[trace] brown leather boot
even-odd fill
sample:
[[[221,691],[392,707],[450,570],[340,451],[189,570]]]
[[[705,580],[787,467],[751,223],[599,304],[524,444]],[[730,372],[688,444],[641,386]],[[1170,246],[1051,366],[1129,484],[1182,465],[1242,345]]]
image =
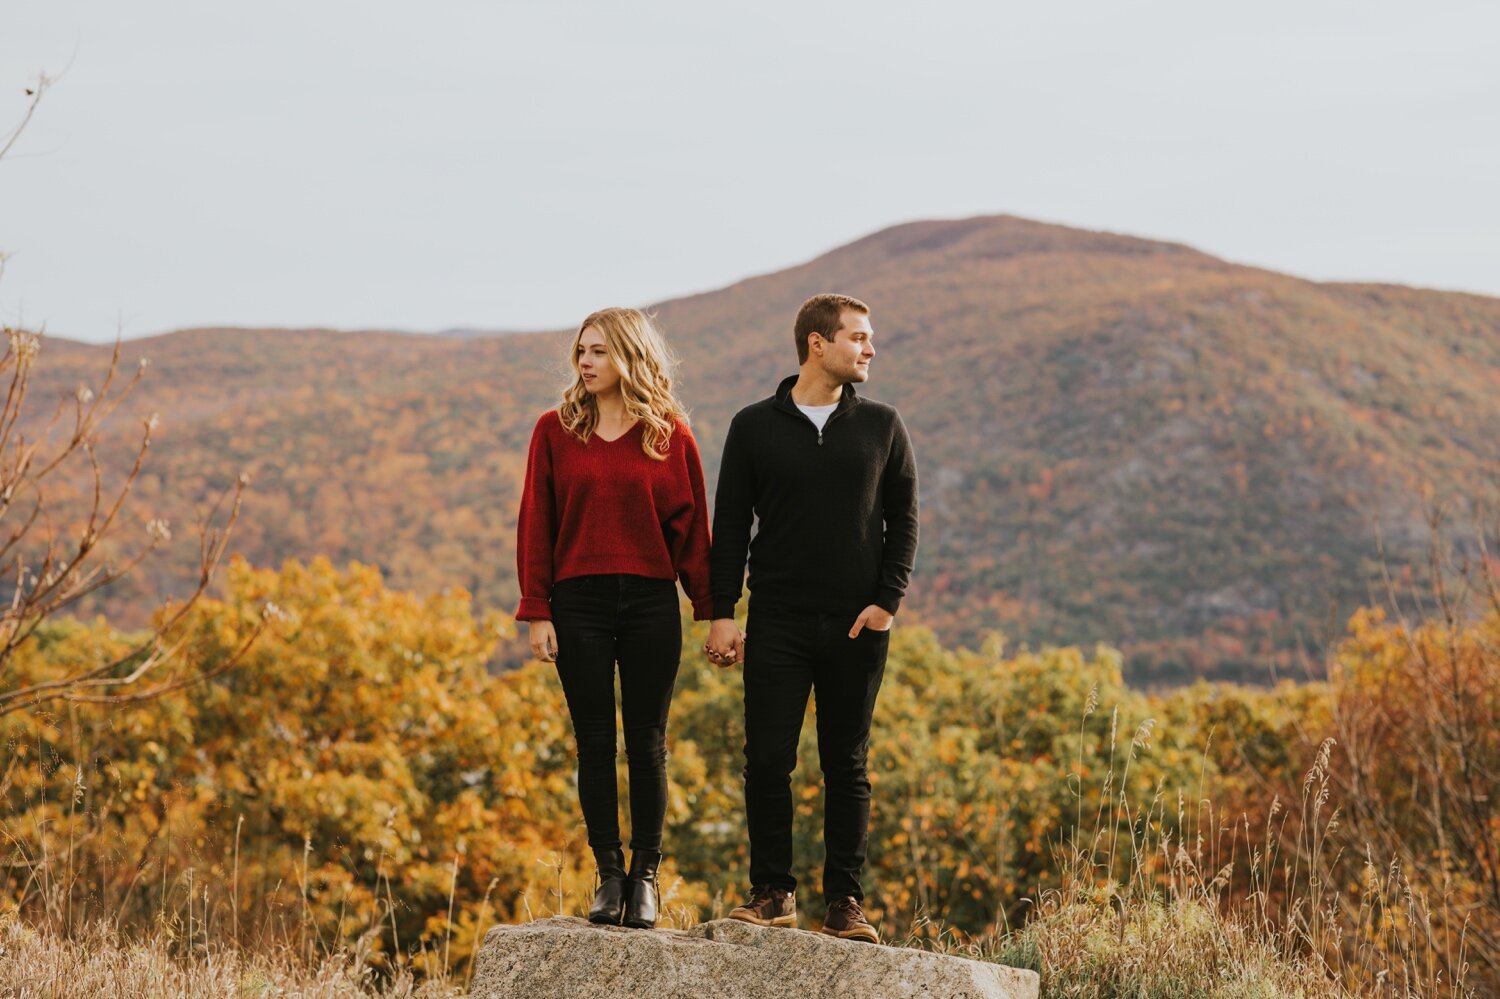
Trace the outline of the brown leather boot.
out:
[[[625,860],[623,850],[618,848],[594,850],[600,883],[589,911],[588,920],[593,923],[612,925],[620,925],[624,913],[626,874],[624,867]]]
[[[829,903],[828,914],[821,929],[822,933],[841,938],[879,944],[879,934],[866,918],[858,901],[851,896]]]
[[[761,926],[793,926],[797,923],[795,896],[783,889],[766,886],[754,886],[747,901],[730,912],[728,917]]]

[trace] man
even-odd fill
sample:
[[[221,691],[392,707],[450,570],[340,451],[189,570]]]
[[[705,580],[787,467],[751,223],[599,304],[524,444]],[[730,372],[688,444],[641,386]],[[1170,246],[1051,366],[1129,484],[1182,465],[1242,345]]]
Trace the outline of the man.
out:
[[[744,662],[746,744],[745,791],[751,854],[751,897],[729,915],[762,926],[796,925],[790,778],[810,690],[815,695],[818,745],[825,790],[823,891],[829,910],[822,932],[848,939],[879,941],[860,907],[871,798],[866,756],[872,716],[885,665],[890,628],[912,573],[918,534],[916,468],[908,433],[894,407],[858,398],[852,385],[866,381],[875,352],[868,306],[848,296],[823,294],[804,302],[794,327],[800,373],[781,382],[774,396],[739,411],[728,432],[717,486],[711,565],[714,617],[705,651],[720,667]],[[750,601],[746,635],[741,634],[733,619],[748,553]]]

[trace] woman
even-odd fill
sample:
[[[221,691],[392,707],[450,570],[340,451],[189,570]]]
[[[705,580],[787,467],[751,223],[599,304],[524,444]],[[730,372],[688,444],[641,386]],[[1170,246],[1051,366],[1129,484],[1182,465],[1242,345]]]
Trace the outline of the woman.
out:
[[[665,737],[667,716],[681,652],[681,624],[675,580],[681,578],[697,620],[710,620],[708,512],[699,452],[671,386],[672,357],[650,320],[638,310],[611,308],[588,316],[573,339],[571,361],[575,376],[560,405],[539,418],[532,437],[518,527],[518,567],[522,598],[516,619],[529,622],[532,655],[557,664],[577,743],[579,799],[601,882],[588,917],[593,922],[651,928],[657,920],[656,881],[667,795]],[[614,680],[617,665],[628,768],[632,858],[627,876],[618,825]]]

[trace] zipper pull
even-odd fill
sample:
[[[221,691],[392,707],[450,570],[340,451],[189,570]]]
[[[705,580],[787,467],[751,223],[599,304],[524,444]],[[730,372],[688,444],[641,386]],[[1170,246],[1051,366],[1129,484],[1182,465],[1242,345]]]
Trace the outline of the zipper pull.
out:
[[[819,446],[823,446],[823,432],[819,429],[817,442]]]

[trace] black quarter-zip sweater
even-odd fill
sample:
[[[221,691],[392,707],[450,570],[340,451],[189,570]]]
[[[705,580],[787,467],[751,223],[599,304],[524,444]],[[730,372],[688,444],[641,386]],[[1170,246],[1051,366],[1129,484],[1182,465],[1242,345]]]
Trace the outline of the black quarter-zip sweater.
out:
[[[725,442],[716,492],[711,567],[714,618],[732,617],[741,592],[747,555],[752,608],[854,614],[873,603],[895,614],[913,571],[918,535],[917,475],[913,446],[895,407],[858,397],[849,384],[821,432],[790,398],[796,376],[783,380],[774,396],[742,409],[733,419]]]

